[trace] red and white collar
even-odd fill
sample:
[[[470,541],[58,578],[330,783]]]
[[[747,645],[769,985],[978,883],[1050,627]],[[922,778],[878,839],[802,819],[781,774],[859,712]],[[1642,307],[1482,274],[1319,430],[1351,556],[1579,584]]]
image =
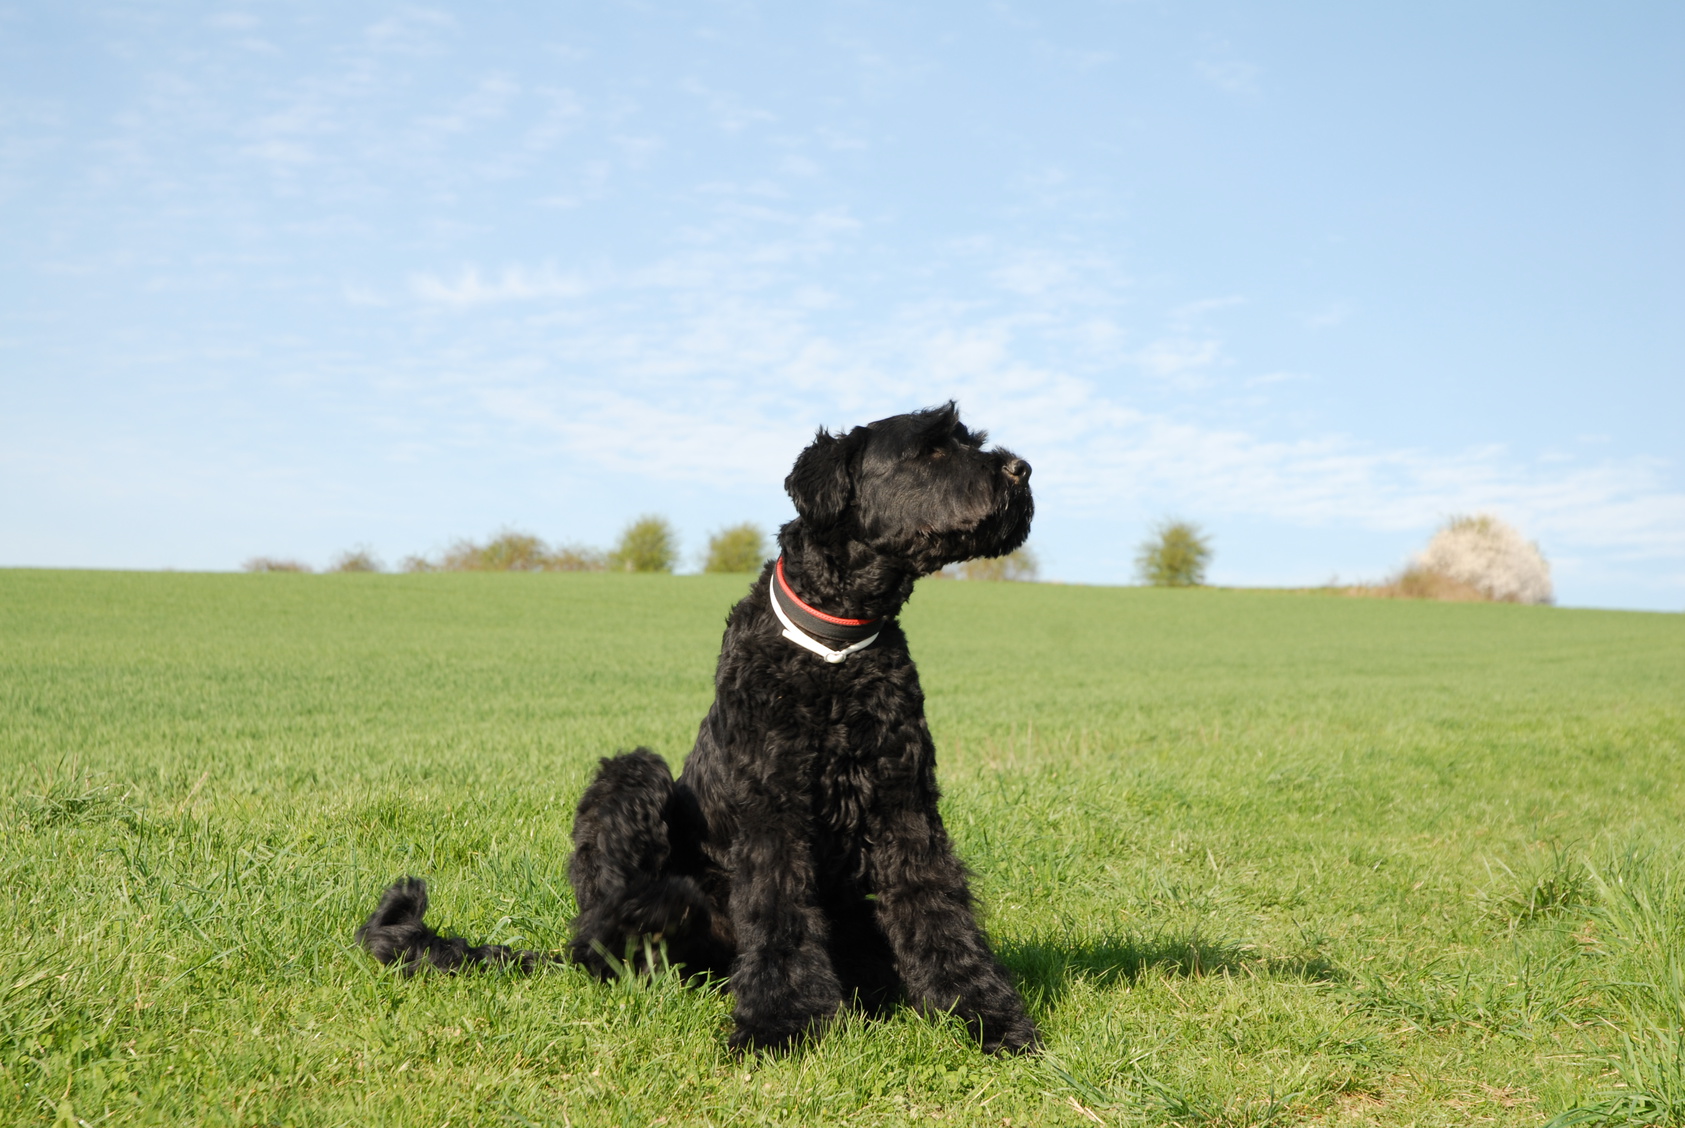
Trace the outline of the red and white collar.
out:
[[[853,619],[829,615],[806,603],[791,589],[785,574],[783,556],[776,561],[774,581],[771,586],[772,608],[784,627],[783,636],[834,664],[844,661],[848,656],[872,645],[881,631],[883,618]],[[840,650],[828,644],[843,644]]]

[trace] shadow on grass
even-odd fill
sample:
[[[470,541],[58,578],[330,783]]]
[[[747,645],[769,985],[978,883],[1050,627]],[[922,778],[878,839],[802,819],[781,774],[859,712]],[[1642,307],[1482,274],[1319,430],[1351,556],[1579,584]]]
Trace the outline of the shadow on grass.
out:
[[[1250,945],[1210,939],[1195,932],[1105,938],[1096,940],[1041,940],[1001,944],[1000,955],[1027,993],[1039,993],[1049,1001],[1058,999],[1078,980],[1104,987],[1121,981],[1136,982],[1149,973],[1186,978],[1239,975],[1306,982],[1331,982],[1345,978],[1331,961],[1319,955],[1289,958],[1260,956]]]

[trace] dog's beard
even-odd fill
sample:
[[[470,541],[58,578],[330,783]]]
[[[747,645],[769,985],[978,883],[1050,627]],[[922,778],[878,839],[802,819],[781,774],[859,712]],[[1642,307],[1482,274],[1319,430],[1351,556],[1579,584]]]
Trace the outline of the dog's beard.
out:
[[[945,528],[928,526],[918,529],[913,539],[913,563],[919,574],[931,574],[948,565],[973,559],[1005,556],[1022,546],[1027,540],[1033,515],[1033,500],[1027,486],[1007,486],[999,491],[993,503],[973,520],[964,524]]]

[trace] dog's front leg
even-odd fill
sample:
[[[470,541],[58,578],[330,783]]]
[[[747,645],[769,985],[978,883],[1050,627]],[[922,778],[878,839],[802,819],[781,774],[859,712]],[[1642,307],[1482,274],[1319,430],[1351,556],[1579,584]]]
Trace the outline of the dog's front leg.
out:
[[[987,1052],[1035,1050],[1040,1037],[1010,979],[990,948],[976,920],[963,865],[953,853],[937,812],[905,808],[879,814],[870,837],[875,845],[868,858],[877,898],[879,922],[894,952],[898,970],[910,999],[926,1012],[952,1012],[964,1020]]]
[[[762,818],[745,818],[731,853],[730,913],[739,949],[730,973],[736,1028],[729,1041],[733,1050],[783,1050],[810,1033],[816,1033],[833,1016],[841,1003],[841,988],[826,948],[826,923],[818,905],[812,855],[804,825],[787,814],[768,814]]]

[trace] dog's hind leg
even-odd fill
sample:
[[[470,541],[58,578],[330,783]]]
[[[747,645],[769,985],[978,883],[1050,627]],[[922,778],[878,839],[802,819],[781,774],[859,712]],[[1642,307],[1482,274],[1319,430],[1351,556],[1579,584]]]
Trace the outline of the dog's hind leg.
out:
[[[382,964],[399,963],[409,975],[430,966],[447,972],[475,966],[518,967],[528,973],[541,963],[560,961],[560,957],[550,953],[514,950],[502,945],[471,945],[462,938],[442,936],[423,922],[428,902],[425,882],[409,876],[387,888],[377,909],[356,933],[357,940]]]
[[[645,748],[601,760],[599,771],[580,799],[573,829],[574,851],[567,870],[579,905],[569,957],[604,979],[626,968],[621,956],[631,956],[635,965],[644,939],[669,942],[669,958],[682,963],[686,938],[707,933],[709,918],[706,897],[693,877],[672,873],[671,813],[677,799],[673,777],[663,759]]]

